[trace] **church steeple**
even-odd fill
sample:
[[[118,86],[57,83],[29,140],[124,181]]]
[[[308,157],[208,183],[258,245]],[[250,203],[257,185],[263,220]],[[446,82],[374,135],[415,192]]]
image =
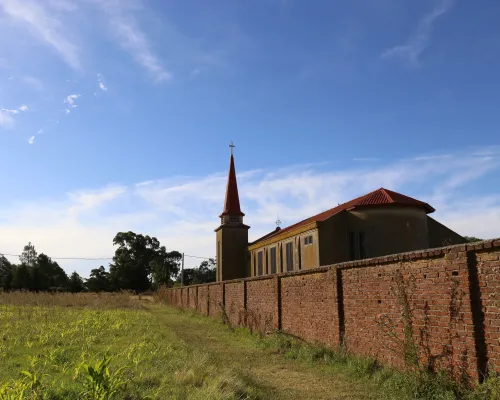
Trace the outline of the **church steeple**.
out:
[[[230,163],[225,197],[224,208],[220,216],[221,220],[221,225],[215,230],[216,234],[216,277],[217,281],[242,278],[249,276],[249,266],[247,257],[248,237],[248,231],[249,227],[243,223],[243,219],[244,213],[241,211],[235,169],[233,151],[234,146],[231,141],[230,147],[231,151],[230,158]]]
[[[242,223],[243,221],[242,217],[245,215],[241,210],[240,205],[238,189],[236,175],[234,162],[233,149],[235,147],[232,142],[229,146],[231,150],[230,160],[230,164],[227,183],[225,199],[224,208],[220,216],[222,224],[229,222],[237,222]]]

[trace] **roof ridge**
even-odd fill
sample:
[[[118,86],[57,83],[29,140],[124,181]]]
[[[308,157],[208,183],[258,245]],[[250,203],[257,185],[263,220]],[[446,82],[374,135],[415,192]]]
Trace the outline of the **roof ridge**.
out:
[[[427,213],[431,213],[435,211],[434,208],[427,203],[394,191],[382,187],[360,196],[329,209],[297,222],[282,229],[278,232],[272,232],[264,237],[256,240],[251,244],[254,244],[266,238],[270,238],[295,229],[308,223],[323,221],[337,214],[337,213],[355,208],[361,208],[375,206],[386,206],[392,204],[404,206],[412,206],[425,209]]]
[[[382,187],[381,188],[376,191],[378,191],[382,192],[386,198],[390,203],[394,203],[396,202],[394,198],[390,195],[390,191]]]

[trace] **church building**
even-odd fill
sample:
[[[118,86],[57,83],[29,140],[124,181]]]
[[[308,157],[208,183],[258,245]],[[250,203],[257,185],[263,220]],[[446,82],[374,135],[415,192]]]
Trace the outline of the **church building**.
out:
[[[465,243],[464,238],[429,216],[435,209],[427,203],[384,188],[381,188],[282,229],[278,228],[251,243],[247,242],[249,227],[242,222],[245,214],[241,212],[233,154],[231,150],[229,170],[224,208],[220,216],[221,224],[216,230],[216,275],[218,281],[296,271],[343,262],[450,245]]]

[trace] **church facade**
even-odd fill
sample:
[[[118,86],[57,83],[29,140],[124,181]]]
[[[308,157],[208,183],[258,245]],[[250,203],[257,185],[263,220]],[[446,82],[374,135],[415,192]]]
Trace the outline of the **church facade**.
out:
[[[387,189],[381,188],[282,229],[278,228],[249,244],[248,239],[249,226],[243,223],[244,214],[241,210],[233,154],[231,154],[224,209],[220,216],[221,224],[216,230],[216,257],[217,281],[227,280],[303,270],[348,261],[456,244],[465,243],[464,238],[428,215],[435,211],[433,207],[424,202]]]

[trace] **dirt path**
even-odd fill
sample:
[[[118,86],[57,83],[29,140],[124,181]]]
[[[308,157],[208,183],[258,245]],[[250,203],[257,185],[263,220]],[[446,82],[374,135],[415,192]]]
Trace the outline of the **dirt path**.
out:
[[[150,311],[158,317],[159,323],[167,327],[189,345],[209,353],[224,365],[241,372],[269,393],[268,399],[381,399],[372,383],[357,381],[338,373],[334,373],[319,365],[310,365],[297,361],[287,360],[281,355],[274,353],[270,350],[258,348],[252,338],[230,332],[227,328],[209,319],[191,315],[166,308],[152,307]]]

